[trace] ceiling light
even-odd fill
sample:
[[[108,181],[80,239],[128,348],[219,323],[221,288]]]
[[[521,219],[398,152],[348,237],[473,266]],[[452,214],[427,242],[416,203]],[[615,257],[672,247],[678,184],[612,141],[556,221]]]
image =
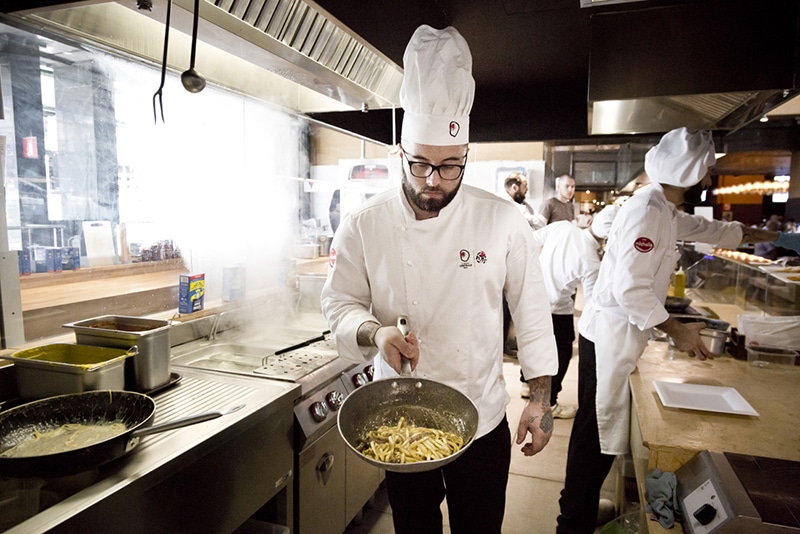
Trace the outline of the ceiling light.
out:
[[[765,123],[763,122],[768,122],[769,119],[768,119],[767,115],[763,115],[760,119],[760,122]]]

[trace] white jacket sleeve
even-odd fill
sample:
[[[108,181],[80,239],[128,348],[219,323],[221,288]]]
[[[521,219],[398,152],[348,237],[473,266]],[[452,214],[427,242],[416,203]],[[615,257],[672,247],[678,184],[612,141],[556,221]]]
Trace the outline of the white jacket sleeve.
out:
[[[677,235],[679,239],[690,241],[695,241],[720,246],[718,247],[729,249],[735,249],[740,245],[743,237],[743,233],[740,224],[735,222],[726,222],[715,220],[709,220],[703,217],[689,214],[682,212],[677,212]]]
[[[376,347],[360,347],[357,342],[357,331],[359,326],[366,321],[380,322],[370,312],[371,307],[370,286],[367,278],[362,239],[355,229],[349,216],[343,220],[334,237],[331,248],[331,267],[321,293],[321,302],[322,310],[335,337],[339,355],[348,361],[361,362],[372,358],[377,352]]]

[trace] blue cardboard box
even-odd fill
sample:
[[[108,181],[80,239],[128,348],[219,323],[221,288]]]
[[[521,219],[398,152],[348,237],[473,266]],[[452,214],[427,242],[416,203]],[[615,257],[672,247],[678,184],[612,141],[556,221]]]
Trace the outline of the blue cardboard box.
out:
[[[39,273],[50,273],[55,272],[54,257],[54,252],[52,247],[37,246],[33,246],[29,248],[32,261],[32,272]]]
[[[205,280],[204,272],[199,274],[183,275],[179,275],[179,313],[191,313],[202,310],[204,306]]]
[[[80,269],[80,247],[62,247],[61,252],[62,258],[61,262],[63,270],[71,270],[75,271]]]
[[[31,268],[31,254],[29,249],[18,251],[19,275],[30,275],[32,271]]]

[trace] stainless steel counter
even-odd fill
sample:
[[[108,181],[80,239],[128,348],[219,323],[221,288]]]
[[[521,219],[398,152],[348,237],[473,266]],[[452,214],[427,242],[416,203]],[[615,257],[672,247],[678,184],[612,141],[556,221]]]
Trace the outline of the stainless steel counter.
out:
[[[293,404],[301,393],[298,384],[269,380],[253,380],[181,369],[182,378],[178,384],[154,396],[157,404],[155,424],[203,412],[227,408],[245,402],[245,407],[237,412],[196,425],[145,437],[136,448],[124,457],[92,472],[80,475],[95,481],[6,532],[12,534],[39,532],[95,532],[112,531],[116,533],[167,532],[231,532],[273,498],[280,500],[278,515],[292,518],[293,451],[292,446]]]

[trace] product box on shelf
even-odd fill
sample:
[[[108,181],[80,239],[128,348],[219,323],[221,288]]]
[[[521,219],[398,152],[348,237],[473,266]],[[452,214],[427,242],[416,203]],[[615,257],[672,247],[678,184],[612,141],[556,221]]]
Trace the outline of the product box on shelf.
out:
[[[29,249],[17,251],[18,253],[19,275],[30,275],[32,271],[31,268],[31,254]]]
[[[61,262],[63,270],[80,270],[80,247],[62,247],[61,252],[62,258]]]
[[[205,276],[203,272],[196,274],[187,274],[179,276],[179,313],[191,313],[202,310],[204,306],[205,282]]]

